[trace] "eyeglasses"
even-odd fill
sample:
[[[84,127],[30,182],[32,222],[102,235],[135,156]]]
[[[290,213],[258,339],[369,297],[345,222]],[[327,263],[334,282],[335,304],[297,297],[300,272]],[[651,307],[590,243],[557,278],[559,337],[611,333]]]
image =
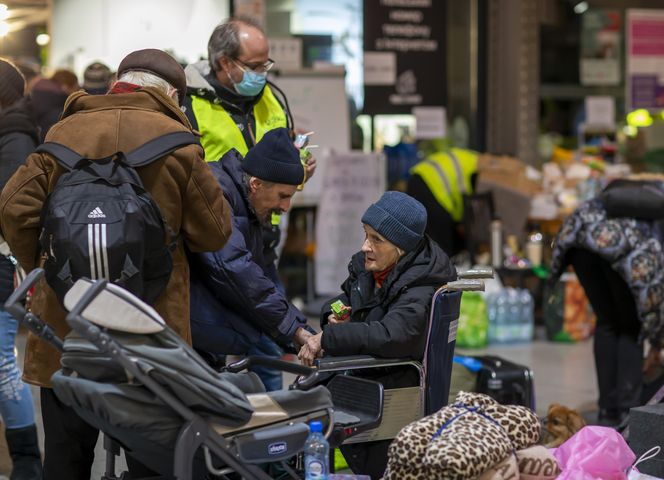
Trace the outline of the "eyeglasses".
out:
[[[250,65],[236,58],[232,60],[242,65],[239,67],[244,71],[247,69],[253,71],[257,73],[265,73],[269,71],[273,67],[275,63],[273,60],[268,58],[268,61],[264,63],[254,64]],[[241,67],[244,66],[245,68]]]

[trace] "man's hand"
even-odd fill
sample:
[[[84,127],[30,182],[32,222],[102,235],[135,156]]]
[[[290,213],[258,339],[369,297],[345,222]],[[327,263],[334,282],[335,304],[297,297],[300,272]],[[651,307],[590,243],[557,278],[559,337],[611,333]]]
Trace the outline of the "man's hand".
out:
[[[306,173],[305,179],[305,183],[314,175],[317,165],[316,159],[312,154],[306,161],[305,169]]]
[[[643,371],[646,376],[652,375],[656,373],[658,368],[662,366],[661,359],[661,349],[659,348],[651,347],[648,355],[644,360],[643,367]]]
[[[312,366],[316,358],[322,356],[321,340],[323,332],[310,336],[300,350],[298,357],[304,365],[308,366]]]
[[[293,341],[299,346],[301,346],[305,345],[308,339],[313,336],[313,334],[305,329],[301,327],[299,327],[296,331],[293,337]]]

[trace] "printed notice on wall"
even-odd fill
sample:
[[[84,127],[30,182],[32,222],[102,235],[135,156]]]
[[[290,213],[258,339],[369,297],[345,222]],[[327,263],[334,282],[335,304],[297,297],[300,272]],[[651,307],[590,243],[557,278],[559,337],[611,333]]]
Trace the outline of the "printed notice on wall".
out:
[[[627,90],[626,94],[627,104],[627,111],[642,108],[652,110],[659,110],[664,109],[664,10],[639,10],[629,9],[627,13]]]
[[[580,74],[580,80],[583,85],[618,85],[621,81],[621,69],[622,21],[621,12],[616,10],[591,9],[582,16]]]
[[[585,98],[586,125],[591,126],[602,126],[613,127],[615,124],[615,101],[614,97],[608,96],[589,96]]]
[[[393,52],[366,52],[364,56],[364,85],[394,85],[396,80],[396,54]]]
[[[315,291],[321,295],[336,295],[340,293],[340,285],[348,275],[348,264],[353,254],[360,251],[364,238],[361,217],[370,204],[376,201],[385,190],[385,165],[383,156],[378,154],[349,153],[347,154],[331,154],[326,160],[326,168],[316,224],[315,277]]]
[[[411,110],[415,118],[416,122],[415,139],[431,139],[442,138],[446,136],[446,111],[444,107],[416,107]]]
[[[410,114],[413,107],[427,105],[444,106],[446,98],[445,40],[446,36],[445,22],[446,0],[364,0],[364,50],[365,94],[363,112],[370,114]]]

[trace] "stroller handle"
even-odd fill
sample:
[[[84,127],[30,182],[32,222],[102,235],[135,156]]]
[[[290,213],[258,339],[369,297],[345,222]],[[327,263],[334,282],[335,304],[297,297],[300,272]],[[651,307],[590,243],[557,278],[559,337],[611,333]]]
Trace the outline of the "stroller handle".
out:
[[[66,317],[68,324],[72,319],[74,320],[81,316],[83,312],[92,302],[105,288],[108,282],[105,278],[94,281],[94,282],[85,292]]]
[[[22,322],[27,313],[26,309],[22,304],[31,288],[44,276],[45,272],[42,268],[35,268],[25,278],[9,297],[4,304],[4,308],[18,320]]]

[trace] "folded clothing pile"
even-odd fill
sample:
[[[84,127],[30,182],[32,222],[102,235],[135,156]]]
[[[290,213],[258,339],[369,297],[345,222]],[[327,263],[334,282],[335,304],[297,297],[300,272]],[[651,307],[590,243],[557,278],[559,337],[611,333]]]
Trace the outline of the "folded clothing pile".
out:
[[[456,480],[476,478],[504,461],[514,457],[515,451],[525,449],[535,444],[540,438],[541,425],[535,413],[523,406],[502,405],[486,395],[461,391],[456,397],[455,404],[444,407],[434,414],[412,423],[403,428],[390,446],[388,467],[384,476],[384,480],[397,480],[441,479]]]

